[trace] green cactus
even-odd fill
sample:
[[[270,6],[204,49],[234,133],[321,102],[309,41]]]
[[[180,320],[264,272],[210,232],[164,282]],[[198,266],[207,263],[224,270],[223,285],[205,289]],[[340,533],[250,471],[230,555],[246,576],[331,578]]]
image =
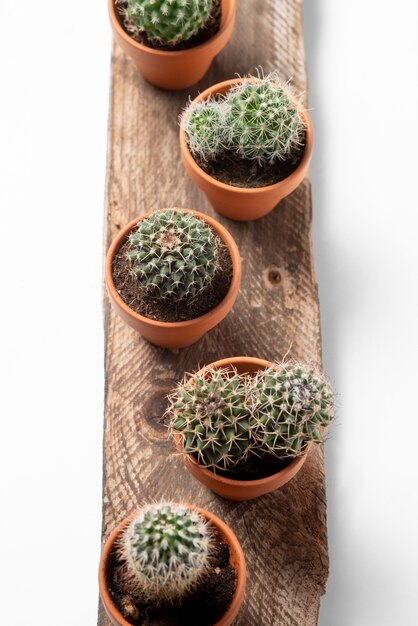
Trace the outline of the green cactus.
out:
[[[219,102],[212,98],[199,103],[193,103],[185,109],[180,119],[180,125],[185,131],[189,148],[194,156],[199,156],[206,161],[213,159],[220,153],[225,146],[226,139],[225,116],[225,107],[222,102]]]
[[[296,457],[303,453],[306,444],[310,442],[319,443],[323,441],[323,427],[327,427],[334,418],[334,403],[332,391],[325,377],[314,368],[303,364],[290,363],[260,371],[254,379],[251,393],[252,397],[253,417],[256,423],[254,432],[261,448],[283,457]]]
[[[273,366],[252,376],[247,374],[239,375],[234,367],[215,369],[209,366],[179,384],[176,391],[170,395],[167,415],[172,436],[180,433],[185,454],[193,455],[202,466],[223,470],[232,469],[249,455],[259,456],[268,453],[283,458],[300,456],[309,442],[322,443],[326,428],[334,418],[334,402],[332,390],[323,374],[307,364],[288,363]]]
[[[149,291],[150,295],[158,299],[168,299],[174,302],[187,298],[192,299],[210,284],[218,268],[218,258],[221,241],[208,224],[191,213],[173,209],[157,211],[140,221],[129,237],[129,248],[127,254],[133,272],[137,278],[140,286]]]
[[[247,77],[232,87],[224,96],[219,95],[215,98],[210,98],[206,109],[204,102],[198,105],[192,102],[186,107],[181,118],[180,124],[185,131],[189,148],[193,154],[202,156],[205,160],[216,158],[225,149],[243,158],[256,161],[261,164],[287,160],[303,145],[305,126],[300,108],[295,102],[289,86],[281,81],[275,72],[265,77]]]
[[[213,5],[213,0],[126,0],[123,4],[122,12],[125,26],[128,32],[135,38],[142,33],[146,33],[148,40],[152,43],[172,46],[188,40],[204,26],[210,16]],[[122,0],[116,0],[120,5]]]
[[[185,453],[194,455],[200,464],[210,468],[229,469],[245,458],[252,446],[251,421],[250,411],[247,405],[247,382],[245,377],[240,376],[234,368],[215,369],[207,367],[179,385],[175,393],[169,395],[169,407],[167,412],[172,434],[181,433]]]
[[[292,98],[288,85],[284,84],[274,72],[266,77],[251,80],[245,79],[231,88],[226,96],[227,111],[226,122],[228,138],[231,148],[244,158],[256,160],[261,163],[287,159],[301,145],[305,126],[300,112]]]
[[[127,527],[120,542],[119,555],[126,564],[126,584],[133,594],[143,600],[157,605],[163,603],[176,603],[197,586],[207,572],[213,551],[210,527],[205,518],[188,507],[166,502],[145,505]]]

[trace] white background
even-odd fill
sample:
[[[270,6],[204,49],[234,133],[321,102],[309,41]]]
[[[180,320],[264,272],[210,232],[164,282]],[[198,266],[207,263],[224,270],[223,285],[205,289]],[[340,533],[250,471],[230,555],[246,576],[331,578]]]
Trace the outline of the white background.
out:
[[[100,547],[103,348],[101,309],[102,227],[109,69],[110,33],[104,1],[54,5],[0,0],[1,128],[1,239],[0,243],[1,297],[0,571],[1,621],[12,626],[91,626],[96,623],[97,595],[96,573]],[[316,146],[311,172],[314,188],[314,253],[320,293],[325,367],[341,395],[338,424],[326,446],[331,570],[327,594],[322,603],[320,626],[417,626],[418,543],[416,446],[417,394],[417,191],[418,5],[415,0],[350,0],[305,0],[305,31]]]

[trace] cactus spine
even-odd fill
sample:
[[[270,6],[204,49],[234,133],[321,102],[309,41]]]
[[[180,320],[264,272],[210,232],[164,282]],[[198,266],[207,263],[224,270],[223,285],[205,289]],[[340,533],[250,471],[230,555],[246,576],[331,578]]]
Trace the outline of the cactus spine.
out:
[[[210,16],[214,0],[126,0],[122,9],[126,30],[135,38],[146,32],[149,42],[172,46],[189,39],[203,27]],[[122,0],[117,0],[118,4],[122,4]]]
[[[208,569],[212,550],[210,529],[205,518],[188,507],[167,502],[145,505],[128,526],[123,535],[120,546],[120,556],[126,563],[126,582],[133,593],[144,601],[151,602],[157,605],[163,603],[175,603],[180,600],[190,591],[197,586]]]
[[[185,298],[193,298],[210,284],[218,268],[218,253],[221,241],[208,224],[190,213],[179,210],[170,209],[163,211],[157,211],[139,222],[136,229],[130,235],[127,255],[133,272],[138,279],[140,286],[149,291],[151,296],[160,299],[169,299],[176,302]]]

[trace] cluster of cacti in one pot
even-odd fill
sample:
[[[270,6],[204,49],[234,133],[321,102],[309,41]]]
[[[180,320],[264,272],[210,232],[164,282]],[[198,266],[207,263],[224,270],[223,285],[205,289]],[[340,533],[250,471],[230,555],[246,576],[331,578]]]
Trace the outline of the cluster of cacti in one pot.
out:
[[[125,52],[130,56],[145,79],[157,86],[166,89],[183,89],[192,85],[199,81],[207,71],[213,59],[227,43],[231,37],[235,20],[236,0],[167,0],[108,0],[110,18],[115,38]]]
[[[217,577],[221,563],[218,558],[219,543],[226,544],[230,563],[219,585],[228,581],[230,589],[229,601],[222,615],[216,615],[216,626],[229,626],[237,615],[244,596],[246,573],[245,559],[239,543],[233,532],[215,515],[197,507],[165,501],[145,505],[132,516],[122,521],[110,535],[104,546],[99,573],[100,592],[106,610],[113,624],[121,626],[139,621],[144,606],[148,607],[148,612],[163,610],[181,610],[182,605],[193,600],[194,595],[199,595],[211,576]],[[109,579],[117,576],[119,583],[117,594],[109,594]]]
[[[183,209],[165,209],[159,210],[132,221],[117,235],[108,252],[106,263],[106,283],[112,303],[124,320],[153,343],[162,347],[171,348],[183,347],[193,343],[222,320],[230,312],[238,293],[241,274],[241,263],[237,246],[228,231],[212,218],[194,211]],[[133,292],[138,294],[145,303],[155,304],[156,315],[152,318],[147,310],[134,309]],[[121,257],[127,261],[122,278],[115,276],[115,261]],[[162,307],[170,315],[169,319],[161,319],[156,316]],[[231,267],[227,285],[223,267],[228,262]],[[220,290],[212,294],[219,280],[215,281],[217,276],[223,280]],[[123,281],[129,279],[129,289],[125,289]],[[175,318],[178,311],[182,311],[183,319]]]
[[[199,479],[219,494],[232,499],[248,499],[279,487],[293,477],[295,468],[300,469],[310,443],[322,443],[325,430],[334,417],[334,403],[332,391],[324,376],[311,365],[300,363],[288,363],[277,365],[256,359],[235,358],[208,366],[184,380],[170,396],[167,414],[172,434],[189,470]],[[285,465],[272,476],[251,481],[257,485],[251,484],[251,490],[247,490],[248,482],[239,478],[243,465],[251,457],[253,462],[259,458],[260,468],[271,455],[279,459]]]
[[[185,131],[189,147],[193,155],[202,157],[205,161],[213,159],[225,150],[230,150],[239,157],[256,161],[262,164],[284,161],[302,145],[305,131],[305,124],[300,106],[295,102],[295,98],[288,84],[284,84],[276,73],[255,79],[247,78],[233,84],[224,96],[210,96],[201,102],[191,102],[181,117],[181,126]]]
[[[248,77],[228,81],[215,85],[201,94],[186,107],[180,119],[180,141],[183,159],[186,169],[194,181],[205,193],[218,212],[232,219],[243,221],[258,219],[274,208],[279,201],[295,189],[306,175],[312,149],[312,128],[308,114],[288,83],[283,82],[275,72],[266,76]],[[233,173],[234,164],[246,163],[246,168],[239,176],[246,179],[234,181]],[[259,185],[257,178],[268,167],[272,177],[265,185]],[[222,171],[223,178],[217,179],[211,163],[218,163],[216,171]],[[255,170],[253,184],[249,179],[249,173]],[[252,163],[257,164],[257,168],[252,167]]]

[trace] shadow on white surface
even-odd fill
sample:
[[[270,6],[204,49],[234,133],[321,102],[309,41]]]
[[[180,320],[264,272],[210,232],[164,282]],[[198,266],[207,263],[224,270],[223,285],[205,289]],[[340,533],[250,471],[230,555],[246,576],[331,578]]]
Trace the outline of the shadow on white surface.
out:
[[[417,134],[416,125],[396,125],[397,116],[409,115],[393,94],[406,91],[408,101],[416,101],[418,66],[417,41],[413,34],[417,18],[417,3],[401,0],[395,7],[388,3],[341,3],[329,0],[305,1],[304,6],[304,35],[309,77],[309,101],[316,139],[310,173],[313,185],[314,260],[319,287],[324,367],[339,393],[339,416],[326,447],[326,461],[330,571],[327,592],[321,603],[319,626],[415,626],[417,609],[417,514],[416,497],[417,470],[406,443],[417,429],[411,403],[416,387],[417,307],[416,270],[418,266],[416,239],[416,193],[414,189]]]
[[[340,306],[338,300],[341,296],[337,292],[339,280],[338,271],[334,260],[337,254],[328,223],[327,211],[329,204],[327,197],[327,160],[322,140],[327,130],[324,96],[319,87],[319,77],[320,71],[318,49],[321,37],[321,2],[306,1],[304,5],[304,41],[307,60],[309,101],[315,134],[315,145],[313,158],[310,167],[310,175],[312,182],[313,208],[313,232],[314,260],[318,283],[320,302],[322,348],[324,368],[334,384],[339,378],[338,339],[340,325],[339,314]],[[327,514],[331,564],[326,596],[321,600],[320,622],[321,626],[335,626],[343,591],[341,584],[342,580],[341,571],[335,564],[334,559],[343,562],[341,552],[345,551],[343,529],[340,523],[340,517],[335,509],[337,498],[337,481],[333,480],[338,467],[338,457],[335,442],[336,423],[326,446],[326,465],[328,510]]]

